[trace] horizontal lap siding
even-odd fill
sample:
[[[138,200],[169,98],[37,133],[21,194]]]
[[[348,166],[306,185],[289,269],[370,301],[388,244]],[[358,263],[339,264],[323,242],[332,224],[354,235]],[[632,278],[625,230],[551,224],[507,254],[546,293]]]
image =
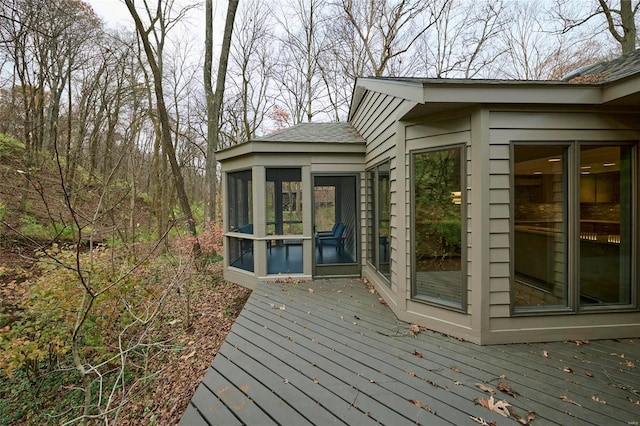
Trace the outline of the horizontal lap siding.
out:
[[[367,146],[365,158],[365,166],[369,168],[390,159],[390,185],[391,207],[390,211],[391,237],[390,245],[391,253],[391,259],[392,283],[397,282],[398,261],[397,257],[398,249],[402,252],[403,247],[397,247],[398,199],[397,168],[398,162],[396,157],[396,130],[397,122],[406,107],[404,100],[391,96],[368,91],[363,98],[360,105],[351,119],[351,123],[366,140]],[[366,213],[366,208],[362,208],[362,250],[363,264],[366,264],[367,255],[366,250]],[[366,202],[366,182],[362,182],[362,199]]]
[[[511,222],[510,191],[511,182],[510,175],[510,146],[508,141],[500,140],[491,137],[489,148],[489,193],[490,231],[489,245],[490,249],[489,258],[489,272],[491,284],[490,289],[490,318],[510,316],[510,231]]]

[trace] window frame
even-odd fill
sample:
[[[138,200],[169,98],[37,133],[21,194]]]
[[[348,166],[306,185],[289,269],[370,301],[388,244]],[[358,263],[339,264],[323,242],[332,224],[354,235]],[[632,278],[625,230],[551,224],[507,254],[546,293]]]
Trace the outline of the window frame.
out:
[[[391,196],[390,192],[391,184],[391,158],[379,162],[365,170],[366,190],[366,233],[367,237],[366,260],[367,265],[374,269],[378,276],[382,278],[387,286],[391,287],[391,269],[389,264],[389,273],[387,277],[380,267],[380,251],[379,246],[380,228],[379,224],[380,212],[380,177],[379,170],[385,163],[389,171],[389,179],[388,183],[389,199],[388,207],[389,215],[389,225],[391,220]],[[391,235],[389,235],[389,250],[388,255],[390,264],[392,258]],[[373,182],[368,181],[372,173],[373,175]]]
[[[608,139],[604,140],[576,140],[513,140],[509,141],[510,161],[510,254],[510,312],[512,317],[519,317],[549,315],[582,315],[592,313],[617,313],[638,311],[640,287],[637,274],[640,263],[638,259],[640,235],[639,224],[639,199],[640,181],[639,160],[640,146],[638,141]],[[567,146],[567,154],[566,169],[563,174],[566,179],[566,192],[565,196],[567,221],[566,232],[566,244],[567,306],[516,306],[515,271],[515,164],[515,146],[544,146]],[[580,186],[581,146],[608,146],[616,147],[631,147],[631,198],[630,263],[630,291],[628,304],[599,304],[589,305],[580,303],[580,290],[581,286],[580,273]]]
[[[467,162],[468,158],[467,153],[467,142],[457,143],[413,150],[409,150],[410,166],[410,221],[411,227],[410,232],[411,246],[410,250],[411,280],[411,300],[461,313],[468,313],[468,291],[469,287],[468,276],[468,257],[467,234],[468,225]],[[460,210],[461,266],[459,272],[461,276],[461,297],[460,304],[442,299],[418,294],[417,287],[416,242],[416,213],[415,156],[423,153],[443,151],[453,149],[458,149],[460,153],[460,187],[461,197]]]

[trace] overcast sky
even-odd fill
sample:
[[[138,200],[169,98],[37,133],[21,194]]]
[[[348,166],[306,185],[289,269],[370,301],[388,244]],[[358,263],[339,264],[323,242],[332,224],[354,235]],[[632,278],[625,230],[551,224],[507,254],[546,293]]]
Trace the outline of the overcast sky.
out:
[[[123,0],[82,0],[91,5],[97,15],[110,27],[118,27],[123,26],[133,29],[133,21]],[[204,0],[178,0],[177,3],[189,4],[200,3],[201,7],[191,11],[189,15],[189,23],[180,30],[191,37],[204,41]],[[221,6],[219,1],[213,1],[214,13],[214,37],[217,35],[221,41],[224,27],[224,21],[226,9]]]

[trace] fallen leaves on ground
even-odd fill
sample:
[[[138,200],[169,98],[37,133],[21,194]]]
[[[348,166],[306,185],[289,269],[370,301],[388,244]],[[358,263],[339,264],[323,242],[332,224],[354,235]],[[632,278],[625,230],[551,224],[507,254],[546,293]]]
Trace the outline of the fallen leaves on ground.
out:
[[[489,386],[487,386],[481,383],[476,383],[475,386],[484,392],[489,393],[492,395],[495,394],[495,390]]]
[[[523,417],[519,415],[516,411],[512,409],[511,412],[512,417],[521,424],[524,425],[531,425],[531,421],[535,419],[535,412],[528,412],[526,418]]]
[[[459,373],[462,371],[456,366],[453,366],[453,365],[449,367],[452,371]]]
[[[549,354],[547,350],[543,350],[543,357],[548,358],[549,358]]]
[[[496,387],[502,392],[506,393],[515,398],[516,397],[520,394],[512,389],[508,384],[501,382],[499,382]]]
[[[315,293],[314,292],[313,288],[308,288],[308,292],[311,294]]]
[[[595,396],[591,396],[591,399],[596,402],[603,404],[606,404],[606,401],[604,400],[599,399],[599,397]]]
[[[507,401],[503,400],[496,401],[492,395],[488,398],[475,398],[474,402],[488,409],[493,412],[497,413],[505,417],[509,417],[510,413],[508,409],[511,405]]]
[[[411,335],[415,337],[420,331],[420,327],[416,324],[411,324],[410,327],[410,331]]]
[[[381,297],[380,299],[379,297],[379,303],[383,305],[388,306],[388,304],[385,299]]]
[[[593,373],[590,371],[589,370],[585,370],[584,372],[586,376],[587,375],[589,377],[594,377]]]
[[[422,353],[414,349],[413,354],[415,356],[421,358],[423,357]]]
[[[574,370],[571,367],[565,366],[562,371],[566,372],[567,373],[575,374]]]
[[[431,412],[431,409],[429,405],[425,404],[424,405],[418,400],[413,399],[409,399],[409,403],[410,402],[414,405],[419,408],[425,409],[426,411]]]
[[[578,403],[572,400],[565,395],[561,396],[560,395],[560,399],[565,402],[581,407],[582,406]]]
[[[483,419],[484,418],[479,417],[469,416],[470,418],[471,419],[477,423],[483,426],[497,426],[497,423],[495,422],[488,422]]]

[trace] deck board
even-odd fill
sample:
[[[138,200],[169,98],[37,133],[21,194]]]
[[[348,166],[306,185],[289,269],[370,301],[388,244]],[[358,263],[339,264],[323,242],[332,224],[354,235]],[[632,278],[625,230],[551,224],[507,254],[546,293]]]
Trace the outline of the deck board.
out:
[[[579,345],[573,342],[480,346],[428,331],[412,336],[408,324],[401,321],[357,280],[340,279],[294,284],[259,284],[250,297],[181,420],[181,425],[286,424],[423,424],[427,425],[476,424],[469,415],[499,424],[517,424],[513,418],[507,419],[476,404],[473,399],[489,397],[475,385],[482,383],[495,389],[499,381],[508,384],[521,395],[516,398],[497,391],[494,398],[507,400],[522,417],[529,411],[537,413],[532,425],[626,425],[640,420],[640,406],[634,403],[639,399],[640,377],[634,365],[639,365],[640,345],[631,339],[589,342]],[[560,400],[564,395],[581,406]],[[569,366],[574,373],[563,372]]]

